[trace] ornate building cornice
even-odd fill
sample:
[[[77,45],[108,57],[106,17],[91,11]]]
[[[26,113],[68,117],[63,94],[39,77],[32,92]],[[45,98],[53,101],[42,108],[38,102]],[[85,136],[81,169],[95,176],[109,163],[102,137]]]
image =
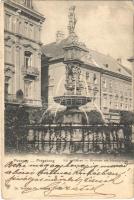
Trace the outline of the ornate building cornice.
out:
[[[37,41],[27,37],[19,33],[15,33],[8,30],[5,30],[5,33],[7,33],[16,37],[17,35],[17,37],[22,39],[23,40],[24,39],[32,42],[37,44],[41,46],[43,44],[39,41]],[[6,39],[6,38],[5,37],[5,39]]]
[[[23,44],[24,47],[29,50],[37,50],[37,48],[36,48],[32,45],[28,43],[29,44]]]
[[[24,16],[29,16],[35,20],[41,23],[43,23],[45,20],[44,16],[33,9],[31,9],[23,5],[13,1],[5,0],[4,2],[5,6],[12,8],[13,10],[17,12],[19,11],[19,15],[20,13],[26,15]]]

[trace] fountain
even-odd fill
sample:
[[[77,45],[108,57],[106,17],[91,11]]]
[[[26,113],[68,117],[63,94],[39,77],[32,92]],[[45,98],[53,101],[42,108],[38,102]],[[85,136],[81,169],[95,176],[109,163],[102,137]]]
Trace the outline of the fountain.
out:
[[[85,45],[79,42],[77,36],[74,31],[76,23],[75,13],[74,12],[75,8],[73,5],[69,10],[69,27],[68,25],[69,34],[66,45],[64,48],[64,62],[66,66],[66,80],[65,87],[66,91],[64,95],[62,96],[58,96],[54,97],[54,101],[59,104],[67,107],[63,114],[61,118],[62,120],[59,122],[64,123],[81,124],[85,123],[88,124],[88,119],[86,113],[81,111],[78,107],[85,105],[89,102],[91,101],[91,97],[89,97],[85,92],[84,96],[82,93],[84,89],[84,82],[80,79],[81,73],[81,64],[82,66],[83,62],[81,59],[82,55],[87,54],[88,50]]]

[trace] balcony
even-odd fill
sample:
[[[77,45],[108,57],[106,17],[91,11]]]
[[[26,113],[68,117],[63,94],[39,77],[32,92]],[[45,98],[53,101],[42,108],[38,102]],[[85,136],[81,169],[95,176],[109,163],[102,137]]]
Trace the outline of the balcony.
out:
[[[6,94],[5,97],[5,103],[12,104],[19,104],[23,102],[23,100],[19,101],[21,100],[17,98],[15,94]]]
[[[42,101],[40,100],[36,100],[25,98],[24,100],[24,104],[27,106],[31,106],[40,107],[42,106]]]
[[[21,99],[23,98],[16,98],[18,97],[14,94],[9,94],[5,96],[5,103],[10,104],[17,104],[15,105],[19,104],[18,105],[22,104],[26,106],[33,106],[38,107],[42,106],[42,101],[40,100],[38,100],[26,98]]]
[[[39,70],[37,68],[33,67],[29,67],[27,68],[23,67],[22,70],[22,71],[24,75],[24,76],[28,78],[29,77],[36,78],[39,74]]]

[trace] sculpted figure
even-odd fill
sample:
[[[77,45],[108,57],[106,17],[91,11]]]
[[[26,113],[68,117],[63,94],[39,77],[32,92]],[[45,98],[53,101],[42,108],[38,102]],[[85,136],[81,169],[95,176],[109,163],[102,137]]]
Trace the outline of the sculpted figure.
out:
[[[69,23],[68,27],[69,33],[70,34],[74,33],[75,26],[77,21],[75,15],[75,11],[74,13],[75,9],[75,6],[73,6],[69,8],[69,16],[68,14],[69,19]]]

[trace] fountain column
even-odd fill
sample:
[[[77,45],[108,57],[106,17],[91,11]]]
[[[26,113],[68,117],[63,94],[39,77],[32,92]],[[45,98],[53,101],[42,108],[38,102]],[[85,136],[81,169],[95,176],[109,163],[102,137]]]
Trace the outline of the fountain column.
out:
[[[64,63],[66,67],[66,79],[65,88],[66,90],[64,95],[62,96],[54,97],[54,101],[62,105],[66,106],[66,110],[63,115],[62,120],[63,118],[62,123],[81,124],[85,123],[86,124],[88,123],[86,114],[80,111],[79,107],[86,104],[91,101],[91,99],[87,94],[83,95],[82,92],[84,88],[84,84],[85,83],[80,80],[82,66],[83,64],[82,55],[86,54],[89,52],[85,45],[78,41],[78,38],[74,31],[75,27],[77,21],[75,15],[75,8],[73,5],[69,10],[69,23],[68,28],[69,34],[66,45],[63,49],[64,49]]]

